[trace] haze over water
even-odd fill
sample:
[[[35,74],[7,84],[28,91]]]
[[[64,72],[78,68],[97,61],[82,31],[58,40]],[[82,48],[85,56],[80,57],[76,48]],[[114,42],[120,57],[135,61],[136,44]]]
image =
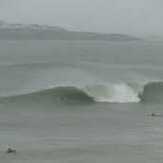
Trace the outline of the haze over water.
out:
[[[0,41],[0,127],[0,159],[4,162],[60,162],[103,162],[101,163],[111,162],[115,163],[122,162],[126,163],[135,162],[160,162],[162,159],[163,142],[162,144],[162,117],[150,117],[149,113],[156,112],[162,113],[162,105],[163,86],[162,79],[163,73],[162,60],[162,43],[154,43],[134,41],[135,42],[116,42],[94,41],[50,41],[26,40],[24,41]],[[5,151],[7,144],[17,149],[17,154],[6,155]]]
[[[163,13],[163,0],[157,0],[67,0],[0,0],[0,162],[5,163],[97,163],[162,163],[163,158],[162,154],[163,150],[163,99],[163,25],[162,21]],[[16,149],[16,153],[10,153],[6,152],[9,148]]]

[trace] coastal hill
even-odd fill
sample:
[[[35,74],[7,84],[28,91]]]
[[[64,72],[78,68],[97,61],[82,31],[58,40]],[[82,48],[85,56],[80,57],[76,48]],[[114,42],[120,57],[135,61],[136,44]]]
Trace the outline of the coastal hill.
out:
[[[94,40],[113,41],[136,41],[141,39],[132,36],[121,34],[104,34],[91,32],[71,31],[65,29],[57,26],[40,25],[36,24],[24,25],[26,24],[10,24],[3,21],[0,21],[0,40]]]

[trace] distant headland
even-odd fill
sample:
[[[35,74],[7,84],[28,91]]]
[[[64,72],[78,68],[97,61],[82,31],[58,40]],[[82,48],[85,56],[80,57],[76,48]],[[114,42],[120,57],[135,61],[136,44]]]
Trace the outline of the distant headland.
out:
[[[30,25],[22,24],[13,24],[7,23],[3,21],[0,21],[0,40],[92,40],[111,41],[138,41],[142,39],[133,36],[122,34],[106,34],[91,32],[72,31],[64,29],[64,28],[56,26],[41,25],[35,24],[28,24]]]

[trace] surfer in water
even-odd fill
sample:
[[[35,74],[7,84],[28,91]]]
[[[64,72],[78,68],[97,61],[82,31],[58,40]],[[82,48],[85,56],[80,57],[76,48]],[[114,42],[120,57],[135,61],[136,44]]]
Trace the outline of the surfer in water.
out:
[[[159,113],[150,113],[149,116],[156,117],[163,117],[163,114]]]
[[[16,153],[16,150],[11,148],[8,148],[6,151],[7,154],[12,153]]]

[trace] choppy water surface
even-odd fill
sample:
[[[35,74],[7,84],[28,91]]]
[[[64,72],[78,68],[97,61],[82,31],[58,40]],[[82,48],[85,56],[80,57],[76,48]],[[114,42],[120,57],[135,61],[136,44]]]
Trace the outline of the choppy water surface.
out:
[[[73,41],[1,41],[0,44],[0,142],[0,159],[4,162],[57,162],[76,162],[100,163],[111,162],[116,163],[123,162],[125,163],[136,162],[162,162],[163,158],[162,154],[163,148],[162,137],[163,133],[162,118],[163,96],[163,54],[162,43],[124,42],[119,42]],[[7,155],[5,152],[8,144],[17,149],[17,153]],[[149,116],[154,112],[159,113],[159,116]]]

